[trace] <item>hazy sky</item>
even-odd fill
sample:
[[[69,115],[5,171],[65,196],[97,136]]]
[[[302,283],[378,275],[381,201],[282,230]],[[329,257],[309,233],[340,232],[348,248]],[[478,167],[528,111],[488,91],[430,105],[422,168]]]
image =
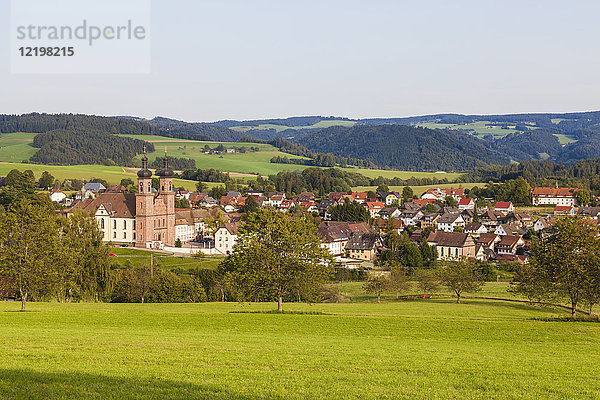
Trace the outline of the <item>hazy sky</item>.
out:
[[[316,115],[359,117],[405,116],[446,112],[469,113],[558,112],[600,110],[600,54],[598,50],[600,1],[552,1],[370,0],[152,0],[152,73],[144,75],[14,75],[10,73],[8,37],[9,27],[9,0],[0,0],[0,113],[66,112],[108,115],[164,116],[192,121]]]

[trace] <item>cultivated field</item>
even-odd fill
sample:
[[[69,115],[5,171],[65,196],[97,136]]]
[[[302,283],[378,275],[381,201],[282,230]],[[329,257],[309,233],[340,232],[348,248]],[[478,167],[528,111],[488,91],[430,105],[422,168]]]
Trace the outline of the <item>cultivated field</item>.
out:
[[[593,323],[546,322],[534,319],[567,314],[563,309],[532,306],[525,303],[471,298],[458,305],[451,298],[435,298],[430,300],[301,305],[285,304],[287,310],[314,313],[281,315],[256,312],[275,310],[275,304],[221,303],[187,304],[76,304],[30,303],[26,313],[15,312],[20,304],[0,302],[0,352],[3,358],[0,373],[0,399],[92,398],[97,399],[323,399],[519,399],[592,399],[600,396],[597,377],[600,372],[600,325]]]

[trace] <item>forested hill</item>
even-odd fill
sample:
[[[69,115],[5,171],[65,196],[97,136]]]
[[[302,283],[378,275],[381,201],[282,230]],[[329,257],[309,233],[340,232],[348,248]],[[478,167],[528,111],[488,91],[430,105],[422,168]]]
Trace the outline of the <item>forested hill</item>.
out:
[[[232,130],[227,127],[204,123],[191,123],[160,117],[147,121],[155,127],[169,132],[165,135],[183,139],[194,140],[208,140],[234,142],[242,139],[247,136],[243,133]]]
[[[161,135],[166,137],[169,133],[149,123],[129,118],[107,117],[90,115],[70,114],[48,114],[30,113],[32,114],[14,115],[0,115],[0,133],[22,132],[35,133],[41,133],[59,129],[74,130],[88,130],[101,131],[110,134]]]
[[[32,113],[21,115],[0,115],[0,133],[24,132],[33,133],[42,133],[59,129],[83,131],[88,130],[100,131],[109,134],[155,135],[195,140],[237,141],[243,138],[246,134],[223,127],[200,123],[190,123],[158,117],[152,120],[148,121],[132,117],[109,117],[75,114],[49,114]]]
[[[382,168],[393,168],[403,170],[431,170],[462,171],[479,167],[489,164],[505,164],[510,162],[510,157],[495,150],[489,146],[484,141],[456,132],[398,125],[367,126],[357,125],[351,128],[339,127],[331,127],[318,132],[301,136],[296,140],[301,144],[316,152],[329,153],[340,156],[359,158],[369,161]]]
[[[39,134],[34,138],[33,146],[40,149],[32,156],[31,161],[38,163],[50,165],[78,165],[82,164],[127,165],[132,165],[134,157],[142,152],[145,145],[148,152],[154,151],[154,146],[150,143],[140,140],[112,135],[102,131],[97,131],[88,129],[84,130],[70,129],[72,130],[55,130]]]

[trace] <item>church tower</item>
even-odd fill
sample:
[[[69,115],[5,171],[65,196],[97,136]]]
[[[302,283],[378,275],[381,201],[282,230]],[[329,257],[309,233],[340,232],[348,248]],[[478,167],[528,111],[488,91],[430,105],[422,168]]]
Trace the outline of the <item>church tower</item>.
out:
[[[138,190],[136,194],[136,217],[135,221],[136,227],[135,231],[136,235],[135,239],[137,247],[147,248],[147,243],[153,241],[154,207],[154,195],[152,192],[152,173],[148,168],[148,159],[144,150],[144,155],[142,159],[142,169],[138,171]]]
[[[168,165],[168,159],[165,146],[165,155],[163,159],[163,168],[157,171],[156,174],[159,178],[159,193],[158,197],[162,200],[163,208],[162,212],[164,212],[163,227],[162,238],[163,243],[172,246],[175,244],[175,195],[173,185],[174,172]]]

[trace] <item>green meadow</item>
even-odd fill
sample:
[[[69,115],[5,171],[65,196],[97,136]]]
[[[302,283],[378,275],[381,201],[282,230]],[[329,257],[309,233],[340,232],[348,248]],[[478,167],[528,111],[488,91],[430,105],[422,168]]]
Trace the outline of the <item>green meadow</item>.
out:
[[[34,133],[4,133],[0,135],[0,161],[17,162],[21,162],[28,159],[38,150],[32,146],[33,138],[37,135]]]
[[[140,250],[132,248],[124,248],[118,247],[110,250],[111,255],[111,262],[122,267],[132,267],[137,268],[150,265],[151,261],[151,257],[153,257],[152,263],[168,270],[179,270],[185,273],[192,273],[199,269],[216,269],[219,264],[225,258],[217,256],[208,256],[200,258],[185,256],[176,256],[162,252],[153,252],[144,250]]]
[[[600,371],[600,324],[586,322],[549,322],[541,320],[568,314],[565,310],[555,307],[542,307],[516,301],[467,298],[459,305],[450,297],[437,296],[428,300],[398,301],[388,297],[380,305],[365,297],[360,303],[322,304],[284,304],[285,310],[297,313],[273,314],[274,303],[127,304],[89,304],[28,303],[28,312],[17,312],[19,303],[0,302],[0,352],[2,359],[0,370],[0,398],[5,399],[192,399],[555,399],[594,399],[600,397],[600,385],[597,378]],[[496,293],[500,286],[492,284],[491,293]]]
[[[195,160],[197,168],[205,169],[212,168],[231,173],[237,178],[255,175],[271,175],[283,171],[304,169],[308,166],[289,164],[275,164],[270,162],[272,157],[277,156],[297,158],[298,157],[280,152],[276,147],[266,144],[191,141],[158,136],[138,135],[122,135],[129,137],[150,141],[154,144],[156,152],[148,154],[151,163],[157,158],[162,157],[166,146],[167,154],[174,157],[191,158]],[[90,179],[95,177],[105,179],[111,184],[118,184],[122,178],[135,178],[136,169],[117,166],[85,165],[69,166],[49,166],[23,163],[35,153],[36,149],[30,145],[35,134],[25,133],[10,133],[0,135],[0,175],[4,175],[14,167],[20,170],[31,169],[38,176],[44,171],[48,171],[58,179],[63,180],[68,178],[79,179]],[[357,168],[343,168],[347,171],[359,173],[371,178],[379,177],[407,179],[411,177],[424,178],[434,178],[455,180],[463,174],[457,173],[446,173],[399,171]],[[213,148],[221,144],[227,147],[258,147],[259,151],[253,152],[226,154],[204,154],[203,149],[206,144]],[[195,186],[195,182],[177,180],[175,184],[192,191]],[[328,123],[332,121],[321,121],[321,123]],[[135,158],[141,160],[141,155]]]
[[[478,121],[466,124],[447,124],[432,122],[427,122],[416,124],[419,126],[434,129],[448,129],[468,131],[474,131],[476,137],[483,138],[488,135],[492,135],[495,138],[500,138],[510,134],[520,132],[515,129],[515,125],[509,125],[507,129],[502,129],[501,125],[497,125],[489,121]],[[536,127],[530,126],[531,129],[537,129]]]
[[[28,170],[32,170],[38,179],[44,171],[47,171],[57,179],[62,181],[65,179],[75,179],[88,180],[94,178],[100,178],[105,180],[110,184],[119,184],[122,178],[137,179],[136,168],[127,168],[115,166],[87,165],[58,166],[34,164],[16,163],[0,162],[0,176],[4,176],[13,169],[21,171]],[[183,187],[187,190],[195,190],[196,182],[180,179],[174,179],[174,183],[176,187]]]
[[[317,129],[327,128],[329,127],[336,126],[353,127],[356,123],[355,121],[333,120],[322,120],[312,125],[306,126],[286,126],[274,124],[261,124],[257,126],[247,126],[241,125],[230,128],[235,131],[242,132],[247,132],[251,130],[266,130],[273,129],[278,132],[290,129],[296,130]]]

